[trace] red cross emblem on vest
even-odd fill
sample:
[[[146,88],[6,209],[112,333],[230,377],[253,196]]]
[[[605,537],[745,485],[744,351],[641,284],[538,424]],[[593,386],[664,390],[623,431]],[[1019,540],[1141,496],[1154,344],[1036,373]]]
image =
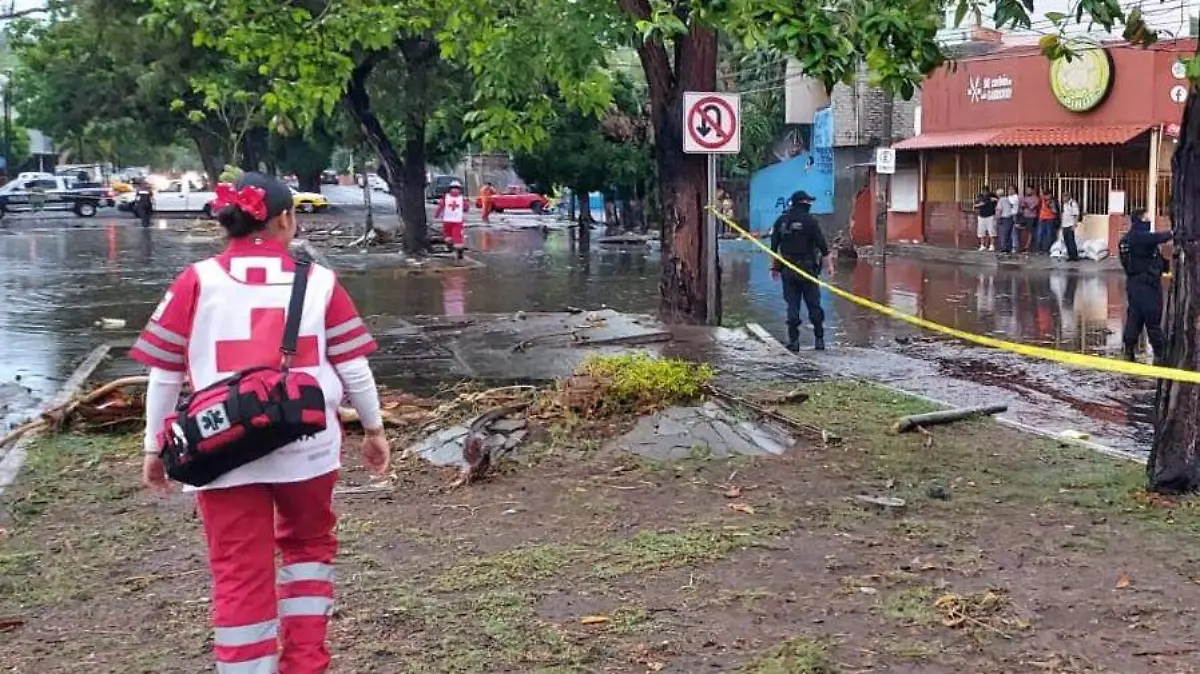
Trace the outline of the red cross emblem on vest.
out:
[[[280,308],[251,309],[250,320],[250,338],[242,340],[221,340],[216,343],[216,368],[219,373],[228,374],[256,367],[277,367],[280,362],[280,348],[285,326],[286,311]],[[299,336],[296,353],[293,357],[291,365],[296,368],[315,367],[319,365],[319,339],[315,336]]]

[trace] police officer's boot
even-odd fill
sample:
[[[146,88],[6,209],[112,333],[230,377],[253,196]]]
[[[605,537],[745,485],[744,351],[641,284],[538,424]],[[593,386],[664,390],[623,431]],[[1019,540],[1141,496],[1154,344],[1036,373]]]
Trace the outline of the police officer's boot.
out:
[[[1137,359],[1136,354],[1136,345],[1124,345],[1123,355],[1124,359],[1129,362],[1136,362]]]
[[[825,350],[825,343],[823,337],[818,337],[815,339],[814,350],[821,351]]]
[[[788,342],[785,347],[792,352],[799,352],[799,325],[789,325],[788,326]]]

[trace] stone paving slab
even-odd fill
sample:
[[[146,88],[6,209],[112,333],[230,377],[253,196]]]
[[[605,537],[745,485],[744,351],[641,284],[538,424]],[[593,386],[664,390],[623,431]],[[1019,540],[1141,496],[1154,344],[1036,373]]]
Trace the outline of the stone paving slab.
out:
[[[726,459],[736,455],[753,456],[772,454],[780,455],[795,445],[796,439],[788,432],[772,424],[765,424],[741,418],[726,406],[713,401],[707,401],[702,406],[672,407],[650,416],[641,417],[631,431],[606,443],[606,449],[630,452],[655,461],[675,461],[691,458]]]

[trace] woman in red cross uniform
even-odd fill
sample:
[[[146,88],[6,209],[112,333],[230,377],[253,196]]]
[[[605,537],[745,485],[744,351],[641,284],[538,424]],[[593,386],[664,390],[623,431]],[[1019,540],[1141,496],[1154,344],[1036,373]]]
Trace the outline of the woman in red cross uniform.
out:
[[[327,671],[330,659],[325,636],[333,602],[333,562],[336,549],[332,495],[340,463],[342,436],[336,408],[345,395],[359,414],[366,432],[362,447],[365,463],[379,475],[387,469],[389,458],[375,382],[366,357],[377,347],[348,294],[329,269],[313,264],[310,269],[297,346],[290,366],[316,376],[327,401],[327,429],[228,472],[196,492],[206,537],[213,580],[212,613],[217,671],[222,674],[314,674]],[[295,265],[287,250],[296,230],[290,190],[277,179],[249,172],[234,185],[220,186],[218,219],[229,235],[225,252],[187,267],[175,280],[130,353],[133,358],[150,367],[143,481],[157,491],[169,489],[156,438],[176,404],[185,380],[197,391],[248,367],[277,365]]]

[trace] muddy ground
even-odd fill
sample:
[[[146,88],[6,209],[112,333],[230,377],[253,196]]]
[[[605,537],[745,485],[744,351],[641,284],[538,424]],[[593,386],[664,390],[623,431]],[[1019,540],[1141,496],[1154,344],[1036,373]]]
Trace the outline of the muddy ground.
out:
[[[392,491],[341,495],[339,595],[332,631],[336,672],[519,672],[969,673],[1200,672],[1200,641],[1194,628],[1200,597],[1200,519],[1194,505],[1150,499],[1140,489],[1140,468],[1019,434],[985,420],[938,429],[930,436],[888,434],[890,418],[926,409],[924,404],[863,383],[830,382],[806,386],[812,397],[786,413],[844,437],[839,444],[806,441],[785,457],[718,462],[698,454],[681,464],[657,465],[602,452],[596,439],[558,427],[487,481],[443,494],[452,475],[413,460],[398,465]],[[138,442],[131,437],[58,436],[37,443],[17,487],[5,497],[0,559],[0,672],[208,672],[207,581],[199,523],[186,496],[157,499],[138,489]],[[903,512],[877,512],[852,501],[856,494],[904,498]],[[367,482],[350,451],[344,481],[351,485]]]

